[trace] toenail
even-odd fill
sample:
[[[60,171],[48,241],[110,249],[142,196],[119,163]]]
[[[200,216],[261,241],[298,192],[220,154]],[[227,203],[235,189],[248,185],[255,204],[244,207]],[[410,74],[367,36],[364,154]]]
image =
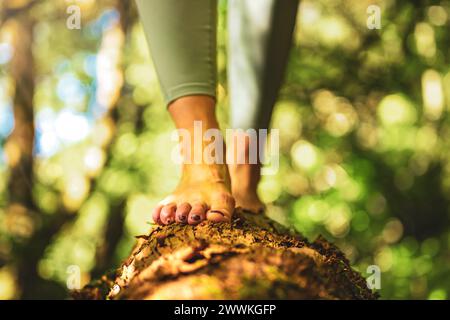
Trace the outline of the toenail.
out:
[[[200,220],[200,216],[198,215],[193,215],[192,218],[193,220],[198,221]]]
[[[178,218],[182,221],[185,221],[186,220],[186,216],[184,215],[183,215]]]

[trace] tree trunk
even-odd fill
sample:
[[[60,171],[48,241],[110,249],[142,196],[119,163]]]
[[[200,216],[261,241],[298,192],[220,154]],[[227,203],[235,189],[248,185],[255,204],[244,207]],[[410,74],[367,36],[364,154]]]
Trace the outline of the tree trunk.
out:
[[[77,292],[72,293],[75,299],[262,299],[376,299],[377,295],[370,291],[361,275],[351,269],[348,261],[338,249],[321,237],[311,243],[299,235],[292,233],[265,217],[239,212],[234,217],[232,224],[204,222],[197,226],[172,224],[168,226],[155,226],[148,235],[138,237],[137,243],[130,256],[117,271],[106,275]]]

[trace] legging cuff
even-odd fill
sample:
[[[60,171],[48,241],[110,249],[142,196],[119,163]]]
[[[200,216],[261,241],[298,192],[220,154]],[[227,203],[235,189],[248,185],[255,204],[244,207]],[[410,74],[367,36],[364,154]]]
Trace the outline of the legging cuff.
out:
[[[216,100],[216,87],[210,84],[201,83],[197,83],[186,83],[167,90],[165,97],[165,101],[167,106],[172,102],[179,98],[186,96],[199,95],[205,95],[210,96]]]

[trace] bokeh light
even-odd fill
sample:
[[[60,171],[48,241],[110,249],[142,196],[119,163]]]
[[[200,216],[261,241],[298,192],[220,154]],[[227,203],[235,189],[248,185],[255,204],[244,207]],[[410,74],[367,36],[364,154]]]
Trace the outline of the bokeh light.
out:
[[[449,267],[450,228],[448,223],[450,199],[450,68],[448,57],[450,3],[446,1],[432,5],[422,4],[416,7],[405,1],[378,1],[383,16],[381,29],[369,30],[366,25],[368,0],[303,0],[299,8],[298,21],[285,82],[275,106],[271,124],[280,134],[280,167],[276,175],[264,176],[257,190],[270,216],[300,232],[312,240],[320,234],[338,245],[356,269],[366,276],[367,266],[377,264],[382,270],[381,296],[386,299],[449,299]],[[64,221],[49,236],[36,267],[39,277],[66,291],[67,268],[72,265],[80,266],[83,285],[93,277],[102,254],[110,221],[119,221],[123,226],[105,264],[114,268],[128,255],[137,235],[147,233],[151,226],[151,209],[175,187],[180,174],[180,168],[168,160],[175,144],[171,139],[173,125],[165,107],[142,27],[135,16],[130,17],[130,25],[123,29],[120,10],[110,1],[77,0],[83,11],[82,30],[65,29],[64,2],[42,1],[32,12],[37,20],[33,31],[34,93],[33,97],[35,133],[32,191],[36,207],[31,212],[19,204],[9,205],[10,168],[21,163],[21,145],[10,138],[15,126],[14,115],[16,88],[11,67],[15,56],[13,24],[5,23],[0,30],[0,261],[5,263],[0,266],[0,298],[19,298],[17,261],[21,259],[13,249],[31,239],[49,221]],[[226,78],[227,58],[226,35],[226,1],[220,1],[218,60],[219,76],[217,113],[223,128],[228,125],[229,93]],[[34,251],[37,240],[25,248]]]

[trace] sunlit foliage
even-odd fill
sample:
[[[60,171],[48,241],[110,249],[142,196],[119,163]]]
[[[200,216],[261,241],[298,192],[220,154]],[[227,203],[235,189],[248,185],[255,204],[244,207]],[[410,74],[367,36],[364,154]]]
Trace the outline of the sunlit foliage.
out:
[[[272,118],[272,127],[280,130],[280,169],[276,175],[264,177],[258,190],[273,218],[296,229],[312,240],[320,234],[335,242],[364,276],[368,265],[378,265],[382,270],[381,291],[382,298],[415,298],[444,299],[450,297],[449,249],[450,243],[449,215],[450,193],[450,51],[450,2],[422,1],[422,6],[414,6],[407,1],[374,1],[382,8],[382,29],[368,30],[366,9],[374,0],[303,0],[300,6],[294,44],[285,82]],[[136,19],[125,36],[119,29],[119,14],[112,1],[79,1],[83,14],[81,30],[68,30],[65,26],[66,16],[64,2],[45,1],[31,10],[35,20],[33,46],[36,70],[34,101],[36,136],[33,192],[39,210],[46,215],[57,215],[61,206],[75,215],[52,239],[40,260],[38,270],[40,277],[56,281],[65,287],[68,265],[81,267],[83,284],[90,280],[98,249],[105,242],[104,231],[113,212],[124,211],[124,229],[116,248],[113,262],[117,265],[129,252],[136,236],[148,232],[151,208],[176,185],[179,169],[168,159],[175,143],[170,136],[173,126],[165,110],[141,25]],[[30,237],[38,222],[29,219],[20,208],[6,211],[8,200],[8,163],[14,161],[17,150],[6,142],[14,124],[12,102],[14,90],[8,65],[14,53],[9,28],[6,23],[0,30],[0,257],[6,263],[0,264],[0,298],[12,298],[20,295],[14,280],[17,272],[8,257],[12,256],[10,239]],[[218,114],[223,128],[227,126],[228,96],[226,78],[226,1],[220,3],[218,66],[220,76]]]

